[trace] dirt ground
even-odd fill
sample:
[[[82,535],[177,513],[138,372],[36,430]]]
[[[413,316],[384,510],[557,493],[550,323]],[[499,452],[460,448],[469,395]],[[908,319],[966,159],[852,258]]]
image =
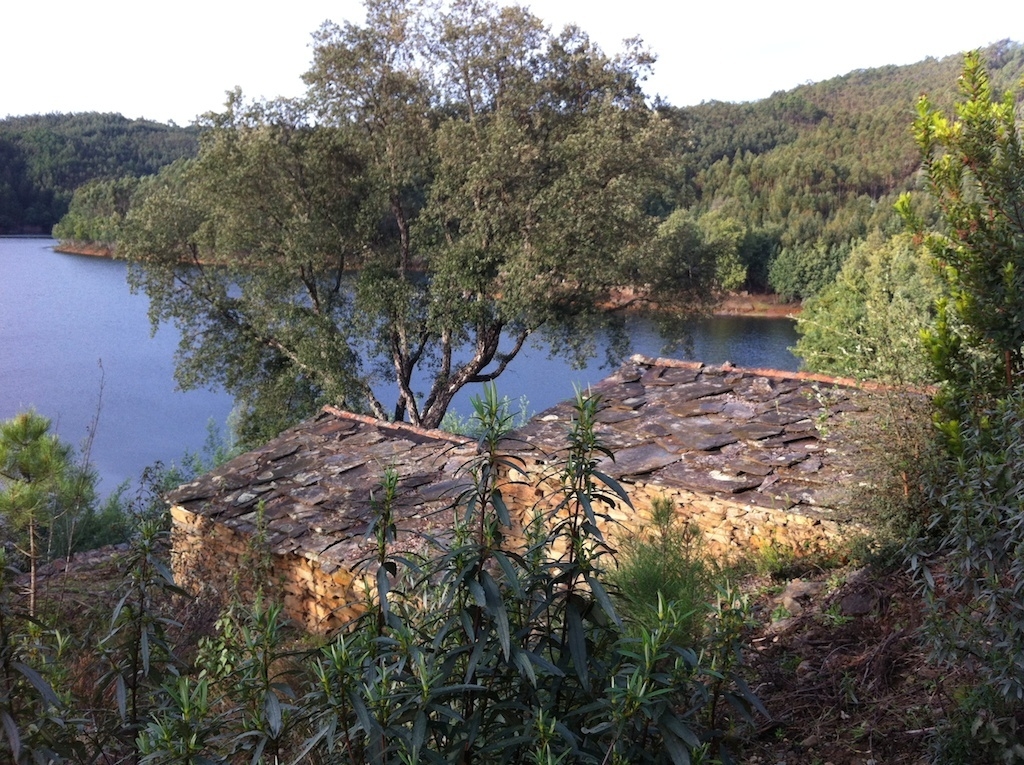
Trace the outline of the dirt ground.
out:
[[[752,638],[749,659],[752,688],[771,714],[753,739],[745,742],[739,761],[748,765],[924,765],[928,760],[930,734],[945,716],[953,692],[970,680],[948,670],[941,670],[927,661],[918,634],[922,614],[913,584],[901,571],[882,573],[860,570],[845,576],[834,571],[825,579],[799,579],[784,583],[765,582],[750,588],[759,592],[754,608],[760,623]]]

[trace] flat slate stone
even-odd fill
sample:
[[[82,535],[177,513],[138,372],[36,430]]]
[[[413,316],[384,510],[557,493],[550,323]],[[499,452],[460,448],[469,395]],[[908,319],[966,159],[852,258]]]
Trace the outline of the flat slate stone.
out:
[[[717,395],[731,391],[735,387],[724,382],[703,381],[680,385],[676,390],[679,397],[683,400],[692,400]]]
[[[666,405],[665,410],[671,414],[681,418],[701,416],[712,414],[717,414],[723,411],[727,403],[725,400],[714,398],[710,399],[698,399]]]
[[[677,462],[658,471],[656,477],[658,482],[698,492],[718,492],[731,494],[759,486],[762,480],[758,477],[740,476],[731,476],[715,471],[709,471],[700,467],[681,462]]]
[[[687,421],[672,429],[672,439],[679,444],[680,450],[710,451],[734,443],[739,440],[732,432],[719,426],[709,423],[702,427],[694,427],[689,425],[691,421]]]
[[[758,421],[770,425],[785,425],[807,419],[807,412],[801,409],[800,411],[785,410],[781,409],[771,409],[762,413],[758,417]]]
[[[278,446],[266,455],[268,461],[276,461],[293,454],[300,448],[300,444],[295,442],[287,442]]]
[[[784,497],[777,497],[767,493],[763,492],[757,489],[736,494],[734,500],[760,509],[780,511],[788,511],[796,505],[796,502]]]
[[[613,424],[637,419],[640,415],[632,409],[608,408],[598,413],[596,417],[596,422],[607,424]]]
[[[758,441],[781,434],[783,430],[779,427],[754,422],[738,425],[732,429],[732,433],[736,436],[737,440]]]
[[[632,476],[646,474],[677,461],[682,457],[678,453],[669,451],[655,443],[651,443],[620,450],[615,454],[614,461],[606,459],[599,463],[604,471],[619,476]]]
[[[751,475],[764,477],[768,475],[774,470],[773,466],[755,461],[750,459],[740,459],[738,460],[733,460],[728,463],[730,468],[736,473],[745,473]]]
[[[720,410],[721,414],[732,419],[741,420],[748,420],[753,418],[757,413],[755,406],[749,403],[741,401],[732,401],[724,404]]]

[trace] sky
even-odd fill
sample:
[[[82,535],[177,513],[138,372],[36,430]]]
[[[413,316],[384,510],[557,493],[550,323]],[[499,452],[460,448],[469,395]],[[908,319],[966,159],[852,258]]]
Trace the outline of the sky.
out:
[[[301,76],[311,61],[311,35],[324,20],[364,22],[361,0],[178,0],[168,3],[148,3],[137,0],[7,0],[0,22],[0,117],[37,113],[99,111],[186,125],[205,112],[222,108],[226,92],[237,86],[251,99],[301,95]],[[575,22],[609,54],[619,50],[622,39],[639,35],[659,57],[654,73],[645,90],[681,107],[710,100],[751,101],[813,81],[820,81],[858,69],[920,61],[929,56],[940,57],[1005,39],[1024,41],[1024,9],[1019,0],[904,2],[897,0],[747,0],[686,2],[679,0],[534,0],[522,3],[555,29]]]

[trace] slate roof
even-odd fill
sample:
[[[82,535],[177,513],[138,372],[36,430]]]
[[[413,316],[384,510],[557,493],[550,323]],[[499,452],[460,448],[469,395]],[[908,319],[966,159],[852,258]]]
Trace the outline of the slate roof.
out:
[[[614,461],[604,460],[599,469],[620,481],[645,483],[722,497],[734,502],[813,515],[827,510],[832,518],[858,477],[855,456],[858,446],[847,428],[839,428],[839,419],[866,415],[869,395],[849,382],[814,375],[739,368],[634,356],[632,360],[590,390],[602,398],[596,433],[614,453]],[[572,402],[563,402],[533,418],[515,437],[527,444],[520,451],[535,449],[552,455],[565,448],[565,434],[573,415]]]
[[[437,523],[430,520],[432,513],[448,504],[467,483],[456,471],[475,455],[475,442],[439,431],[430,431],[403,424],[391,424],[326,406],[316,417],[285,431],[262,447],[242,455],[194,481],[182,485],[167,495],[168,501],[245,534],[256,531],[257,509],[261,503],[271,549],[278,554],[293,552],[318,560],[328,572],[362,559],[368,548],[365,536],[375,512],[370,495],[381,497],[380,484],[387,469],[394,469],[400,477],[394,510],[405,530],[424,530]]]
[[[826,378],[773,371],[706,366],[699,363],[636,357],[591,389],[603,398],[597,432],[616,457],[600,468],[621,481],[655,484],[725,497],[737,502],[795,512],[835,511],[845,490],[856,478],[852,453],[857,445],[835,428],[838,418],[866,412],[862,391]],[[168,495],[169,502],[243,532],[255,531],[257,506],[262,502],[271,548],[278,553],[296,552],[317,559],[328,570],[351,564],[365,553],[364,535],[373,516],[371,499],[388,467],[400,475],[396,514],[405,528],[425,530],[443,523],[431,515],[454,498],[469,480],[457,471],[476,454],[475,442],[442,432],[383,422],[327,407],[316,417],[288,430],[264,446],[228,462],[199,479],[180,486]],[[563,449],[573,410],[569,401],[537,415],[508,442],[510,449],[551,457]]]

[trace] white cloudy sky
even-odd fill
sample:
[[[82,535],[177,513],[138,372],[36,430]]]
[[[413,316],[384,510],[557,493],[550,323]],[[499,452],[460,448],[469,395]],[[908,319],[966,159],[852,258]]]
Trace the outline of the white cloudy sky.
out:
[[[361,0],[181,0],[151,3],[138,0],[8,0],[0,17],[0,116],[37,113],[99,111],[187,124],[197,115],[223,105],[225,91],[239,85],[249,97],[293,96],[302,92],[300,76],[310,62],[310,35],[325,19],[363,21]],[[898,0],[698,0],[534,0],[524,3],[553,27],[576,22],[609,53],[617,51],[622,38],[640,35],[660,58],[648,90],[680,106],[713,99],[735,101],[754,100],[808,81],[818,81],[856,69],[918,61],[930,55],[939,57],[1004,39],[1024,40],[1024,6],[1017,0],[902,2]]]

